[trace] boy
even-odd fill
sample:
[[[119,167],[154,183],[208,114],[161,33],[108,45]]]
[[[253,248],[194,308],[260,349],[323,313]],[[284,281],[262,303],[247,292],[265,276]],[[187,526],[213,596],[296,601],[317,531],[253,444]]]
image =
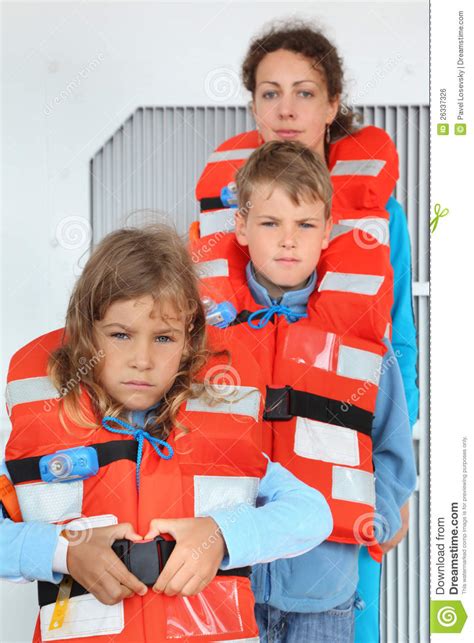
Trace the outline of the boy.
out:
[[[328,247],[333,226],[330,215],[332,189],[326,165],[312,152],[296,142],[269,142],[256,150],[236,176],[239,206],[235,219],[235,240],[231,234],[200,245],[208,252],[199,268],[212,297],[232,300],[239,314],[233,326],[222,332],[227,346],[240,341],[252,347],[268,383],[267,418],[272,424],[266,438],[268,453],[304,481],[323,491],[330,502],[335,524],[334,538],[301,556],[254,567],[253,586],[257,601],[256,612],[262,641],[353,641],[359,543],[375,544],[374,536],[361,537],[361,524],[370,535],[370,464],[373,458],[375,472],[375,535],[378,542],[389,541],[401,526],[400,510],[415,488],[416,476],[408,417],[400,372],[389,341],[383,338],[390,309],[388,248],[357,242],[357,230],[336,230],[327,254],[320,253]],[[373,453],[366,446],[371,433]],[[342,475],[348,483],[338,485]]]

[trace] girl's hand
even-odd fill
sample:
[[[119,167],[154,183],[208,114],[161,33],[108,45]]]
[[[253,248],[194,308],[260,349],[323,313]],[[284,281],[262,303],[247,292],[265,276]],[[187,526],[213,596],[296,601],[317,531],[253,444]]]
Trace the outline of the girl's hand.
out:
[[[200,517],[198,518],[168,519],[155,519],[151,521],[149,531],[144,539],[149,539],[164,533],[171,535],[177,543],[171,555],[153,588],[155,592],[164,593],[170,597],[179,594],[183,596],[192,596],[203,590],[214,578],[225,554],[225,541],[216,522],[211,517]]]
[[[116,525],[91,529],[83,531],[63,531],[62,534],[69,542],[67,554],[67,564],[70,575],[91,593],[101,602],[107,605],[113,605],[134,594],[145,595],[148,588],[129,571],[111,548],[113,541],[124,538],[135,541],[141,541],[142,537],[134,532],[132,525],[125,523]]]

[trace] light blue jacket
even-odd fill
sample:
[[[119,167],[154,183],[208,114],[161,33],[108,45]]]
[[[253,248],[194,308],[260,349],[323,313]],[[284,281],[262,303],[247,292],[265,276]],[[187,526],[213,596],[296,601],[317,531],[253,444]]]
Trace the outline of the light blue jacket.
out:
[[[332,518],[327,502],[319,492],[307,486],[277,463],[269,462],[266,473],[260,483],[256,508],[244,504],[210,513],[222,531],[228,552],[221,565],[222,569],[241,567],[286,556],[293,556],[309,550],[327,538],[332,529]],[[59,534],[63,527],[38,522],[15,523],[7,518],[0,520],[0,576],[15,583],[30,580],[42,580],[59,583],[63,575],[52,571],[52,565]],[[145,415],[143,411],[133,413],[131,420],[135,426],[143,426]],[[0,473],[9,474],[2,462]]]

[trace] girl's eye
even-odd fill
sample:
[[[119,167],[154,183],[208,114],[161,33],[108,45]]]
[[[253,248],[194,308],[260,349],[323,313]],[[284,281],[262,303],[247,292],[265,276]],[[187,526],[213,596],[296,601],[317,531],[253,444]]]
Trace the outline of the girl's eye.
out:
[[[277,225],[276,222],[272,221],[265,221],[267,222],[262,222],[262,224],[261,225],[265,227],[272,227]]]
[[[123,332],[117,332],[111,334],[111,337],[121,340],[125,338],[128,338],[128,334]]]
[[[163,335],[164,336],[159,336],[156,338],[159,344],[160,343],[167,343],[172,342],[175,340],[171,337],[167,336]]]
[[[315,225],[310,223],[301,223],[301,227],[304,228],[315,228]]]

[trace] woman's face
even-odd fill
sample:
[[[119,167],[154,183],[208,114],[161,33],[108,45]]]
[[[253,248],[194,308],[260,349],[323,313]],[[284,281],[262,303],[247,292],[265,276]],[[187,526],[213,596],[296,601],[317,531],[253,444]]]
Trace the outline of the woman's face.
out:
[[[256,85],[253,103],[253,112],[261,134],[265,142],[273,140],[295,140],[299,141],[324,157],[324,145],[326,126],[334,121],[339,105],[339,97],[333,100],[329,100],[324,76],[318,69],[313,67],[312,61],[302,55],[282,49],[266,55],[259,64],[256,71]]]

